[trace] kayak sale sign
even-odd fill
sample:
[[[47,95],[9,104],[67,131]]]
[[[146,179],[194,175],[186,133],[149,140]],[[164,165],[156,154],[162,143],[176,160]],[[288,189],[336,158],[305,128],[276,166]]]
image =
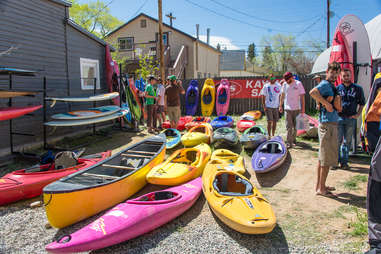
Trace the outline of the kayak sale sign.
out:
[[[268,82],[266,79],[232,79],[228,81],[230,82],[231,98],[257,98],[260,96],[260,92],[263,88],[264,84]],[[215,81],[216,86],[218,85],[220,81]]]

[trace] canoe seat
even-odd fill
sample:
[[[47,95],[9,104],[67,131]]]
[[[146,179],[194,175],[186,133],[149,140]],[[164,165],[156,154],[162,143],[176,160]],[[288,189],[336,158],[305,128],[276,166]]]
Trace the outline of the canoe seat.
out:
[[[213,182],[213,186],[216,191],[222,195],[229,196],[243,196],[252,195],[253,193],[253,187],[251,183],[244,179],[243,179],[237,175],[227,173],[224,173],[217,175]]]

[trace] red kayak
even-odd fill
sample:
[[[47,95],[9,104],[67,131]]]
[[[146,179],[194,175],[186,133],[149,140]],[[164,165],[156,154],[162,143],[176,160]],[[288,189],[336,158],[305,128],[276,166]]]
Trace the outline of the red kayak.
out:
[[[241,116],[239,121],[237,123],[237,127],[238,131],[243,132],[247,129],[252,127],[256,125],[255,119],[257,119],[253,116],[255,115],[247,114],[251,112],[248,112]],[[261,112],[259,111],[258,111],[259,113]]]
[[[35,111],[41,108],[43,106],[41,105],[37,105],[39,106],[20,107],[16,107],[0,108],[0,121],[3,120],[7,120],[19,117],[24,115]]]
[[[107,158],[111,155],[111,151],[107,151],[102,153],[83,157],[78,159],[78,164],[73,167],[61,169],[55,169],[54,163],[40,165],[35,168],[22,169],[10,173],[0,178],[0,205],[2,205],[21,200],[35,197],[41,195],[43,188],[50,183],[68,175],[87,168]],[[27,172],[32,171],[34,172]]]
[[[308,115],[306,115],[309,121],[309,129],[307,130],[297,130],[297,136],[303,136],[313,138],[317,138],[318,136],[318,131],[319,121],[316,119]]]
[[[193,117],[191,116],[183,116],[185,117],[180,117],[177,128],[177,130],[181,131],[185,130],[185,125],[190,122],[192,121]],[[162,127],[167,129],[170,128],[171,128],[170,121],[165,121],[164,123],[163,121]]]
[[[211,120],[210,117],[195,117],[192,121],[185,124],[185,128],[188,130],[202,123],[210,123]]]

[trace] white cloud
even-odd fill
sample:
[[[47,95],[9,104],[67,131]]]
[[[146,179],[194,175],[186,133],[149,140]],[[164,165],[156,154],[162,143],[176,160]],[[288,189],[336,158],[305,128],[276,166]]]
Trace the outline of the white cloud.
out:
[[[217,47],[218,42],[221,46],[221,48],[222,50],[226,48],[228,50],[236,50],[240,49],[239,47],[233,44],[229,38],[220,36],[210,36],[210,42],[211,46],[216,47]],[[199,37],[201,41],[205,42],[205,44],[207,40],[206,35],[200,35]]]

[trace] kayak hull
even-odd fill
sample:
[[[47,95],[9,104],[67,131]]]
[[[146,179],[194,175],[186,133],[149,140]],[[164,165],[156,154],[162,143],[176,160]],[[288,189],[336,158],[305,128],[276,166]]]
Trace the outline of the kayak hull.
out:
[[[230,84],[228,80],[226,79],[222,79],[217,89],[216,102],[216,111],[218,116],[222,115],[226,115],[228,111],[229,107],[230,99]]]
[[[265,173],[269,172],[278,168],[283,164],[286,159],[287,155],[287,149],[285,144],[283,140],[280,136],[277,136],[261,144],[256,150],[253,154],[252,159],[252,167],[255,173]]]
[[[215,102],[215,85],[213,80],[209,78],[205,80],[201,93],[201,111],[203,116],[211,116],[212,112],[213,113]]]
[[[20,107],[16,107],[0,108],[0,121],[7,120],[19,117],[24,115],[35,111],[43,107],[41,106],[43,105],[37,105],[39,106]]]

